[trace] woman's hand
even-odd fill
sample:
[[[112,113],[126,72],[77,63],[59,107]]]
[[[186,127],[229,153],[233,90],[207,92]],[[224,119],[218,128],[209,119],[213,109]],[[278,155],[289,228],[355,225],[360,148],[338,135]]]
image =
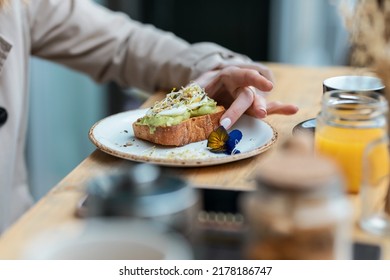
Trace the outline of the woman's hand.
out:
[[[272,90],[274,84],[270,81],[273,79],[272,74],[266,67],[257,63],[239,67],[235,66],[228,66],[219,70],[208,71],[195,80],[201,87],[204,87],[209,96],[227,109],[220,122],[227,130],[238,120],[241,115],[245,113],[257,118],[263,118],[270,114],[281,114],[288,115],[295,114],[299,109],[294,105],[286,105],[279,102],[267,102],[266,98],[268,92]]]

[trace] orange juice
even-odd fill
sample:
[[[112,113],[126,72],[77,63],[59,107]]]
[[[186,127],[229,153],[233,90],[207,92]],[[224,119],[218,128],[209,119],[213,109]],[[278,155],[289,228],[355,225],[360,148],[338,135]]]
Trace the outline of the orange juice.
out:
[[[340,167],[344,174],[346,181],[347,191],[351,193],[358,193],[363,179],[363,174],[368,171],[363,168],[363,159],[370,168],[370,176],[369,180],[376,180],[385,175],[389,172],[389,156],[386,143],[382,143],[376,147],[365,157],[364,154],[367,145],[377,139],[380,139],[386,136],[386,131],[383,127],[365,128],[341,127],[324,125],[316,128],[315,140],[315,144],[317,152],[333,159]]]

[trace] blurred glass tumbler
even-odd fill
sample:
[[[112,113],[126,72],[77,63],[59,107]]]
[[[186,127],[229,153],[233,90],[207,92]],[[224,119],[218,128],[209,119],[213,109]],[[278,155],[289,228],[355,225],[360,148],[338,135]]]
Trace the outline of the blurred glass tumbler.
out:
[[[361,191],[361,196],[362,210],[360,220],[360,224],[363,229],[371,233],[389,237],[390,235],[390,176],[389,171],[378,175],[378,164],[384,164],[381,162],[377,162],[376,158],[378,153],[382,153],[388,162],[390,157],[389,152],[389,141],[388,137],[383,137],[385,138],[378,139],[368,144],[364,152],[363,165],[363,181]]]
[[[88,199],[86,216],[93,217],[128,217],[145,219],[149,219],[169,227],[185,235],[191,233],[199,207],[199,200],[198,193],[186,180],[168,173],[163,173],[159,167],[148,164],[135,164],[128,167],[96,178],[89,182],[87,187]]]
[[[387,101],[382,95],[376,92],[362,92],[337,90],[325,93],[323,97],[321,111],[317,118],[317,125],[315,133],[315,148],[317,153],[332,159],[339,165],[342,170],[346,180],[346,191],[353,193],[358,193],[362,184],[364,159],[363,155],[367,145],[371,142],[386,137],[387,133],[387,123],[386,116],[388,109]],[[383,146],[382,149],[377,149],[371,161],[375,166],[375,177],[378,178],[388,173],[389,164],[387,147]]]
[[[376,77],[369,76],[348,75],[344,76],[337,76],[328,78],[323,81],[323,94],[329,91],[337,90],[354,91],[358,91],[362,92],[367,91],[383,93],[385,87],[380,79]],[[304,130],[308,130],[314,132],[316,127],[316,118],[312,118],[304,121],[295,126],[294,131]]]

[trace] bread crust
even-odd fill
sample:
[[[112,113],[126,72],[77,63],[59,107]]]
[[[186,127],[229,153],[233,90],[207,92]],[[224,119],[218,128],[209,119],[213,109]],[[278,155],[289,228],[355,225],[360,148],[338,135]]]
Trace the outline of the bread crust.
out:
[[[215,130],[220,125],[219,122],[221,117],[225,111],[224,106],[217,106],[217,109],[214,113],[196,117],[193,117],[184,121],[179,124],[171,126],[158,126],[152,134],[149,127],[150,126],[140,124],[136,121],[132,124],[135,137],[157,144],[167,146],[182,146],[191,143],[206,140],[211,132]]]

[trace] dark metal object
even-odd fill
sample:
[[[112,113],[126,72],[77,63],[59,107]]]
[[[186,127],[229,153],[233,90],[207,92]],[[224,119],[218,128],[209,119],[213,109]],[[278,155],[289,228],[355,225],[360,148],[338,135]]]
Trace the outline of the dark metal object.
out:
[[[293,129],[293,134],[301,132],[309,132],[314,134],[316,126],[316,120],[317,119],[313,118],[304,121],[296,125]]]
[[[5,124],[6,120],[7,120],[8,114],[5,108],[1,107],[0,108],[0,127]]]

